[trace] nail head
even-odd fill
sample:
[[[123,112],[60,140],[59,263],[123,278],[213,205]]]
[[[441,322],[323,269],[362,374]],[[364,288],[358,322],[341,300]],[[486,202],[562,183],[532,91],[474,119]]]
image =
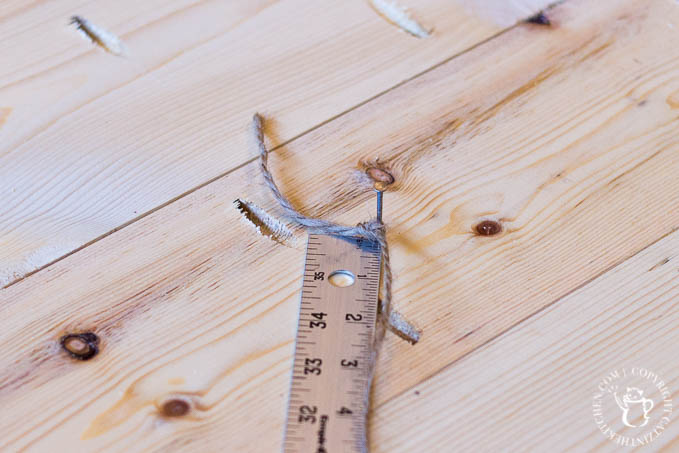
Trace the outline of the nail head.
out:
[[[380,168],[376,167],[370,167],[366,170],[366,174],[376,183],[384,183],[386,187],[394,182],[394,178],[391,174],[384,170]]]

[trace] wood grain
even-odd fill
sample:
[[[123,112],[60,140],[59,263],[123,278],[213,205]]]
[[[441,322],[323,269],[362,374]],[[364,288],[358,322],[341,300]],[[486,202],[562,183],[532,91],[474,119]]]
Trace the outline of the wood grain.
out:
[[[603,435],[595,424],[592,405],[601,380],[615,370],[648,369],[662,378],[670,389],[673,408],[669,423],[663,432],[642,451],[676,451],[679,435],[676,406],[679,395],[679,365],[675,359],[679,332],[679,234],[675,232],[534,316],[378,409],[375,414],[372,452],[450,451],[498,451],[578,451],[619,452],[621,447]],[[627,437],[636,431],[623,426],[616,406],[614,411],[602,411],[607,424]],[[657,414],[663,410],[660,394],[645,394],[656,400],[650,418],[657,420]],[[404,423],[405,414],[411,422]]]
[[[421,342],[414,347],[389,336],[379,363],[375,397],[375,417],[415,386],[679,227],[679,141],[675,100],[679,87],[679,51],[666,40],[679,22],[679,11],[672,1],[626,1],[615,3],[574,0],[554,9],[555,29],[520,27],[438,67],[275,151],[271,164],[284,192],[305,212],[352,224],[373,214],[374,195],[350,179],[359,160],[379,157],[395,173],[396,187],[386,194],[385,207],[395,275],[395,302],[407,316],[425,330]],[[0,359],[2,449],[43,451],[57,445],[72,449],[128,451],[276,451],[280,446],[300,285],[301,250],[265,240],[243,221],[232,201],[244,198],[276,212],[252,162],[1,292],[0,315],[5,321]],[[101,337],[101,353],[88,362],[75,362],[59,349],[58,340],[63,333],[93,331]],[[173,397],[187,400],[192,410],[181,418],[163,417],[160,408]],[[480,238],[473,227],[484,219],[500,222],[502,234]],[[390,411],[391,423],[410,424],[409,412]]]
[[[0,39],[7,50],[0,57],[0,178],[4,187],[0,218],[0,285],[7,284],[249,160],[244,122],[257,108],[276,118],[275,135],[279,141],[287,141],[409,78],[496,34],[501,29],[482,23],[448,0],[412,0],[407,3],[424,24],[437,30],[430,40],[413,38],[384,20],[363,0],[339,2],[276,1],[122,1],[118,2],[69,0],[60,2],[36,2],[8,11],[0,19]],[[124,58],[112,56],[81,37],[67,22],[76,13],[123,39],[130,54]]]

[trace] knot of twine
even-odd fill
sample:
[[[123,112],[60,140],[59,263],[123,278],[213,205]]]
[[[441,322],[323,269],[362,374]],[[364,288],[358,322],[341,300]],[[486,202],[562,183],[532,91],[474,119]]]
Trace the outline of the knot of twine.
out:
[[[375,334],[371,349],[365,397],[366,418],[369,411],[371,389],[378,352],[391,317],[392,279],[388,244],[386,238],[386,228],[382,221],[375,219],[360,223],[355,226],[347,226],[307,216],[295,209],[290,202],[280,191],[268,167],[268,152],[264,143],[263,122],[260,114],[254,114],[253,119],[253,124],[255,139],[259,149],[260,167],[264,180],[282,209],[287,220],[303,226],[312,234],[323,234],[347,237],[358,237],[379,243],[381,251],[382,273],[378,313]],[[361,451],[365,453],[368,451],[366,429],[362,435]]]

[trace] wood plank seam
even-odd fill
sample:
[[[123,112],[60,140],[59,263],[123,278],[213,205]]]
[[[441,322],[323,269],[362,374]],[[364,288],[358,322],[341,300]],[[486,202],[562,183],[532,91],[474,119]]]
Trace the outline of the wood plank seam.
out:
[[[679,226],[673,228],[666,233],[626,257],[611,265],[597,274],[573,288],[549,303],[511,325],[505,330],[477,345],[472,349],[464,353],[455,359],[434,372],[422,378],[420,382],[414,384],[398,393],[393,395],[381,402],[372,409],[374,411],[409,392],[421,384],[463,361],[480,350],[497,341],[521,326],[525,322],[549,309],[606,274],[622,265],[627,261],[642,253],[655,245],[679,230]]]
[[[423,420],[422,413],[432,411],[440,416],[432,420],[431,436],[422,437],[423,448],[434,452],[433,444],[443,445],[447,436],[460,441],[462,450],[472,442],[479,451],[498,451],[500,442],[504,450],[539,451],[620,451],[619,446],[602,436],[592,415],[591,402],[598,380],[615,367],[649,367],[658,373],[676,401],[679,379],[679,369],[674,358],[678,331],[675,326],[679,315],[676,255],[679,238],[676,228],[673,234],[667,235],[572,295],[561,305],[557,305],[472,356],[443,374],[422,383],[417,391],[405,395],[380,414],[375,445],[387,451],[411,451],[413,431],[410,426],[404,429],[391,421],[398,411],[407,408],[416,420]],[[646,451],[675,451],[679,440],[679,427],[674,410],[671,414],[669,425]],[[622,434],[632,435],[620,421],[619,413],[609,412],[604,414],[606,422],[621,429]],[[445,389],[456,384],[462,389],[454,388],[444,413],[430,407],[445,398]],[[479,376],[485,363],[496,365],[485,376]],[[487,390],[493,397],[475,396],[481,390]],[[479,438],[485,426],[493,426],[485,437]],[[469,420],[466,426],[459,426],[459,421],[467,416]],[[579,309],[585,314],[573,314],[574,319],[568,319],[569,314]],[[515,435],[512,439],[505,438],[508,431]],[[460,408],[458,416],[450,407]],[[577,396],[562,399],[565,394]],[[662,400],[654,401],[660,408]],[[437,403],[442,409],[446,403]]]
[[[128,38],[139,32],[144,28],[154,25],[170,17],[189,10],[199,6],[201,2],[196,2],[178,10],[173,11],[166,15],[153,20],[152,22],[145,23],[134,29],[126,31],[119,36],[122,38]],[[100,50],[95,47],[75,55],[71,59],[62,61],[56,65],[47,68],[37,74],[33,74],[31,78],[46,74],[55,69],[59,68],[87,55],[94,55]],[[218,34],[210,36],[179,52],[175,56],[175,58],[186,52],[193,50],[227,32],[223,31]],[[28,79],[18,79],[0,87],[0,90],[18,85],[26,81]],[[163,61],[162,64],[153,67],[151,71],[147,71],[143,75],[156,70],[172,62],[174,58]],[[130,84],[134,79],[125,82]],[[120,88],[126,84],[115,87]],[[237,22],[234,26],[240,25]]]
[[[347,109],[320,122],[298,134],[271,147],[268,152],[274,152],[288,145],[334,121],[406,84],[411,82],[424,75],[475,49],[503,36],[504,34],[522,25],[519,23],[513,26],[506,28],[491,36],[443,60],[412,76],[407,78],[388,88],[358,103]],[[106,237],[148,216],[203,188],[256,161],[258,157],[253,157],[248,160],[231,168],[224,172],[206,181],[135,217],[115,228],[85,243],[81,246],[10,282],[5,285],[1,289],[7,288],[64,259],[84,249]],[[244,124],[247,124],[247,118],[244,118]]]
[[[114,59],[96,50],[36,78],[36,73],[78,52],[72,32],[57,16],[79,14],[99,22],[96,3],[76,12],[70,0],[49,11],[46,23],[54,29],[27,37],[22,34],[7,46],[13,49],[29,46],[32,52],[23,52],[20,57],[39,55],[9,82],[20,77],[25,83],[7,89],[8,99],[16,103],[1,135],[14,128],[1,153],[23,143],[4,166],[14,193],[6,203],[9,226],[21,221],[19,229],[6,235],[14,242],[0,257],[7,265],[0,269],[2,286],[71,251],[171,199],[243,162],[246,154],[239,116],[251,116],[251,106],[264,104],[281,123],[281,141],[294,137],[322,119],[335,115],[386,88],[498,32],[499,28],[483,23],[443,0],[411,0],[420,14],[439,29],[436,40],[414,40],[388,26],[361,0],[339,8],[298,1],[200,2],[177,0],[170,6],[155,0],[139,15],[121,13],[101,23],[125,38],[136,56],[133,60]],[[26,171],[28,156],[47,147],[61,158],[31,170],[35,180],[50,182],[37,185],[17,176]],[[51,82],[58,85],[49,93],[54,102],[43,101],[46,113],[30,116],[24,97]],[[269,64],[297,68],[288,76],[266,84]],[[139,186],[142,174],[153,183],[148,191],[125,200],[122,189]],[[138,78],[149,71],[157,74],[121,88],[114,95],[102,97],[100,93],[113,90],[125,80]],[[270,36],[282,27],[296,31],[288,34],[282,51]],[[59,176],[69,163],[80,166],[76,185],[70,177]],[[204,24],[207,13],[209,26],[184,34],[188,18]],[[31,30],[34,24],[22,15],[7,26]],[[352,53],[356,46],[364,46],[363,60],[339,58],[344,52]],[[117,112],[121,103],[134,110],[134,124]],[[152,69],[172,57],[178,48],[184,55],[161,69]],[[218,155],[221,142],[238,151],[227,153],[223,162]],[[165,110],[134,108],[144,98],[147,106],[165,105]],[[39,46],[56,29],[68,32]],[[181,173],[172,185],[163,169]],[[320,59],[325,65],[306,65],[306,60]],[[126,130],[128,134],[107,137],[113,130]],[[140,33],[129,35],[129,28],[138,29],[146,24]],[[56,123],[55,117],[67,115],[69,120]],[[164,113],[174,107],[173,122]],[[125,0],[130,11],[138,6],[130,0]],[[168,45],[151,47],[148,42],[162,42]],[[169,43],[163,39],[163,31],[173,38]],[[46,49],[59,48],[54,57]],[[102,212],[105,205],[116,214]],[[48,122],[56,126],[43,129]],[[248,64],[233,64],[241,59]]]

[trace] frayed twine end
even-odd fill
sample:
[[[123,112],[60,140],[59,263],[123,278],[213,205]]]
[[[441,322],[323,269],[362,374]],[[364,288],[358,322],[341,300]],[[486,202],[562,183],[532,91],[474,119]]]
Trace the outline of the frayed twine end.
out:
[[[80,16],[71,16],[70,23],[76,26],[76,28],[81,34],[84,37],[113,55],[120,56],[125,56],[127,53],[127,49],[121,39],[112,33],[96,25],[90,21]]]
[[[407,33],[418,38],[426,38],[431,35],[432,30],[426,28],[415,19],[406,8],[400,5],[395,0],[370,0],[370,4],[377,13],[389,22],[395,25]]]
[[[392,308],[389,318],[388,323],[389,330],[391,331],[403,339],[414,345],[420,340],[422,332],[405,319],[402,315]]]
[[[242,219],[255,228],[259,234],[283,245],[294,248],[297,242],[295,235],[284,223],[277,219],[255,204],[245,200],[235,199],[234,204],[242,216]]]

